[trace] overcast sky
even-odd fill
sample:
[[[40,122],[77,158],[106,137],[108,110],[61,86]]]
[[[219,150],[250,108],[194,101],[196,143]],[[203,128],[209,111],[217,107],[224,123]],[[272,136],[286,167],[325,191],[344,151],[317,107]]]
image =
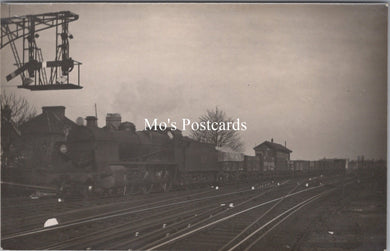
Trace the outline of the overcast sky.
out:
[[[241,133],[247,153],[253,154],[252,148],[263,141],[272,139],[282,145],[287,140],[287,147],[293,151],[291,159],[317,159],[325,157],[345,157],[355,159],[359,154],[369,158],[386,158],[387,84],[387,7],[383,5],[266,4],[160,4],[46,4],[1,6],[2,17],[69,10],[80,15],[79,20],[70,24],[70,32],[75,37],[70,42],[70,57],[83,63],[81,70],[82,90],[37,92],[15,88],[20,82],[20,77],[6,83],[5,76],[14,70],[14,61],[9,45],[1,50],[1,82],[8,91],[24,97],[40,111],[41,106],[58,105],[66,106],[66,116],[72,120],[94,114],[94,103],[98,108],[99,126],[104,126],[106,113],[120,112],[123,121],[133,121],[139,130],[144,127],[144,119],[158,118],[163,121],[168,118],[179,121],[183,118],[195,120],[207,110],[217,106],[230,116],[247,122],[248,130]],[[45,60],[54,60],[54,29],[40,33],[37,43],[43,50]]]

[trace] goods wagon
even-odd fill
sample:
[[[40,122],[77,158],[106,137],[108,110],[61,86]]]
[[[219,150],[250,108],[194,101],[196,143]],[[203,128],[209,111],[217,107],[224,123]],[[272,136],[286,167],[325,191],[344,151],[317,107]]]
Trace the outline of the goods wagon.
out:
[[[234,151],[228,148],[217,147],[218,158],[217,159],[218,162],[217,165],[220,172],[219,173],[218,180],[224,183],[230,183],[235,182],[243,178],[244,168],[244,154]]]
[[[258,157],[256,156],[249,156],[245,155],[244,158],[244,173],[243,178],[248,181],[258,180],[262,178],[263,178],[263,171],[261,167],[261,163]]]

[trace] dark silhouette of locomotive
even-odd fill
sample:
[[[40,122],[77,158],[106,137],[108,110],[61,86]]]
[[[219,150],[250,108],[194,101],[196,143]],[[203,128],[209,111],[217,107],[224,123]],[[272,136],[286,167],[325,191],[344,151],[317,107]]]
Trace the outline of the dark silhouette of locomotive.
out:
[[[182,135],[181,131],[168,128],[164,131],[154,128],[136,132],[135,125],[129,122],[120,123],[109,123],[105,128],[97,128],[96,117],[87,117],[87,126],[76,126],[70,130],[66,141],[60,145],[60,150],[63,154],[63,162],[69,172],[60,177],[60,190],[69,192],[73,190],[109,193],[123,193],[123,194],[140,192],[147,193],[151,191],[168,191],[172,186],[179,187],[188,187],[197,184],[211,184],[218,180],[219,173],[217,163],[217,153],[213,145],[197,142]],[[111,118],[115,117],[115,113]]]

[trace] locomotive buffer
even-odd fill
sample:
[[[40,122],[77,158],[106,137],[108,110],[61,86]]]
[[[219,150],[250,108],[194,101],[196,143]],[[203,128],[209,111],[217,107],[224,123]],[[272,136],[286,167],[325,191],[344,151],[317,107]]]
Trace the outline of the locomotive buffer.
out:
[[[73,38],[68,29],[69,23],[78,20],[78,15],[68,11],[57,12],[6,18],[1,18],[1,37],[0,50],[9,44],[12,51],[17,69],[6,76],[7,82],[20,75],[22,82],[17,88],[25,88],[33,91],[40,90],[80,89],[80,67],[81,63],[72,59],[69,55],[69,39]],[[55,39],[55,60],[45,62],[43,58],[42,51],[37,45],[36,40],[39,36],[38,32],[51,28],[55,28],[56,32]],[[73,84],[69,82],[69,75],[75,66],[77,66],[77,84]],[[21,55],[14,42],[20,38],[22,39],[21,44],[22,48]],[[45,72],[47,68],[49,73]]]

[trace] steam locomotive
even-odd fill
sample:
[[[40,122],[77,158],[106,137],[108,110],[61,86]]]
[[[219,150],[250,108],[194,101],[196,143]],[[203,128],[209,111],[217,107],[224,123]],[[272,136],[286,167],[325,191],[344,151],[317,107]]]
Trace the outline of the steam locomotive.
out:
[[[212,183],[218,179],[217,155],[215,149],[212,145],[198,142],[183,136],[179,130],[168,129],[163,131],[155,128],[136,132],[134,124],[128,122],[120,123],[118,130],[114,130],[110,128],[99,128],[95,126],[77,126],[71,129],[66,140],[60,147],[64,164],[68,170],[60,179],[60,191],[71,193],[75,190],[87,192],[108,193],[120,193],[124,194],[140,192],[147,193],[154,191],[168,191],[172,186],[179,187],[187,187],[197,184]]]

